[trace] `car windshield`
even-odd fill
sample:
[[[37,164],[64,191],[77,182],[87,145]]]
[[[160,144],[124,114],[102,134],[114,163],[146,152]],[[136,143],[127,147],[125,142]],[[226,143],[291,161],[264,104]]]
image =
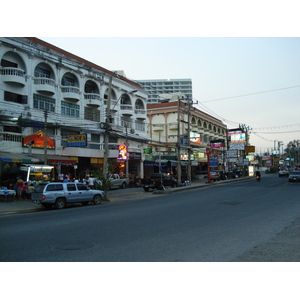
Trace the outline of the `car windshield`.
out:
[[[43,192],[44,189],[46,184],[39,184],[35,187],[34,192],[39,193]]]
[[[290,174],[292,175],[300,175],[300,171],[295,171]]]

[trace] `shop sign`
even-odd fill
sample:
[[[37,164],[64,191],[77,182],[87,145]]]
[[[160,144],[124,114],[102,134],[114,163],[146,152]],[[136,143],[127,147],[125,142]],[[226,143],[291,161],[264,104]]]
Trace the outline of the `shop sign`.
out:
[[[229,146],[230,150],[244,150],[245,148],[245,143],[241,142],[237,143],[230,143]]]
[[[117,159],[123,160],[127,160],[129,157],[127,147],[128,146],[124,143],[123,143],[119,145],[118,150],[119,154]]]
[[[87,146],[87,135],[85,134],[78,134],[76,135],[67,135],[67,147],[78,147]]]
[[[32,148],[44,148],[44,141],[45,137],[44,133],[40,130],[39,131],[31,135],[29,135],[23,138],[23,147],[28,147],[30,144]],[[46,140],[47,148],[50,149],[54,149],[55,147],[55,141],[52,139],[46,136]]]

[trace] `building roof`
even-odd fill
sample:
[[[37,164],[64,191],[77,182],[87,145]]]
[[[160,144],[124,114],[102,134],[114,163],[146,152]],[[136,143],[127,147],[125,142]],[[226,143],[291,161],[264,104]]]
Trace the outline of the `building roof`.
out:
[[[30,41],[45,47],[59,53],[64,55],[86,65],[96,69],[109,75],[111,75],[124,81],[130,84],[139,88],[142,88],[138,83],[128,79],[127,78],[112,71],[110,71],[89,61],[82,58],[64,50],[51,44],[37,38],[33,37],[25,37],[25,39],[30,40]]]
[[[178,101],[169,101],[171,102],[155,103],[151,104],[147,104],[147,111],[159,109],[164,109],[173,107],[177,109],[178,105]],[[200,110],[195,107],[193,107],[193,111],[195,111],[200,112],[200,113],[205,115],[219,122],[223,123],[221,120],[214,117]]]

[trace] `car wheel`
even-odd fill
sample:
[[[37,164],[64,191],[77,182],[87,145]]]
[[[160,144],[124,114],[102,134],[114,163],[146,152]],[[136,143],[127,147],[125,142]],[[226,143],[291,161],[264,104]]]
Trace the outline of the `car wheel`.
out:
[[[149,190],[148,186],[146,189],[144,186],[144,191],[146,192],[150,191]]]
[[[55,208],[60,209],[61,209],[65,208],[66,204],[65,200],[62,198],[58,198],[55,203]]]
[[[93,199],[93,203],[94,205],[98,205],[101,204],[102,200],[102,197],[99,195],[95,195]]]
[[[124,182],[123,181],[121,188],[124,189],[127,187],[127,184]]]

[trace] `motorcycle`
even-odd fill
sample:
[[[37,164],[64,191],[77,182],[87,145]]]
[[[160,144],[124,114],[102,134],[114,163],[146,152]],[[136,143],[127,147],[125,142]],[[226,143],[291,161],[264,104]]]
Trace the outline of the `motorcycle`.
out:
[[[256,177],[257,182],[258,180],[259,182],[261,178],[258,174]]]

